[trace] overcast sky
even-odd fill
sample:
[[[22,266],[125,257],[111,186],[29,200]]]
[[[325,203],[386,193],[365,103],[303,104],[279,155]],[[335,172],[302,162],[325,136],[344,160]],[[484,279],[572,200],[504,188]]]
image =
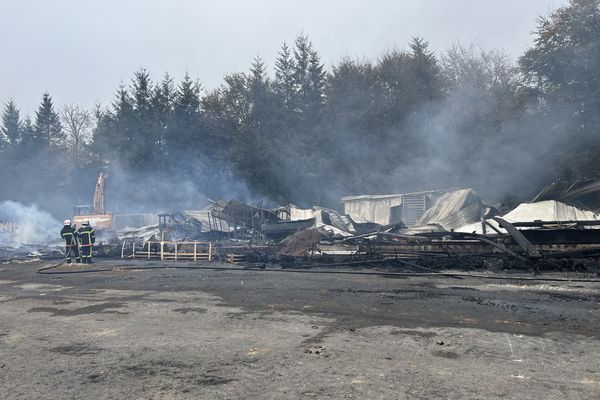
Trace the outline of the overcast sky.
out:
[[[484,48],[502,48],[515,58],[532,43],[537,17],[568,2],[564,0],[311,0],[294,1],[272,0],[222,0],[218,1],[190,0],[0,0],[0,103],[13,97],[24,114],[33,114],[45,90],[49,91],[57,106],[67,103],[77,103],[90,108],[95,102],[109,104],[118,85],[129,81],[134,71],[144,65],[157,79],[167,71],[178,80],[187,72],[209,89],[219,85],[225,72],[246,71],[252,59],[258,54],[265,59],[270,69],[283,41],[292,42],[300,31],[309,36],[327,67],[344,57],[376,58],[386,49],[405,46],[412,36],[423,36],[438,53],[458,42],[465,44],[477,43]]]

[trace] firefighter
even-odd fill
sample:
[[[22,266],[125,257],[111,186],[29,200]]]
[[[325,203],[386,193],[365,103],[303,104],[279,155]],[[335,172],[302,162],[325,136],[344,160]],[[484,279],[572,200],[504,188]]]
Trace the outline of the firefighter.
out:
[[[79,245],[81,249],[81,258],[83,263],[92,264],[92,254],[93,246],[95,243],[95,232],[88,221],[84,221],[81,227],[77,231],[79,241]]]
[[[72,226],[70,220],[65,220],[63,226],[60,233],[62,238],[65,239],[65,247],[66,261],[69,265],[72,260],[71,256],[73,255],[78,263],[80,262],[79,250],[78,247],[77,232],[74,226]]]

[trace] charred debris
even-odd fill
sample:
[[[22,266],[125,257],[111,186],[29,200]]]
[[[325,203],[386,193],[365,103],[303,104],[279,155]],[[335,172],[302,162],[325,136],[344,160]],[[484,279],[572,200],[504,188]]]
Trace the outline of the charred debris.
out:
[[[248,205],[236,200],[211,202],[207,208],[156,215],[157,223],[143,227],[123,229],[117,232],[118,244],[112,244],[112,253],[126,259],[194,261],[220,261],[246,263],[249,267],[275,263],[288,268],[344,265],[369,266],[411,270],[437,270],[443,268],[478,269],[565,269],[597,272],[600,253],[600,216],[594,207],[600,184],[578,182],[569,189],[556,183],[545,189],[531,203],[523,203],[512,209],[487,205],[473,189],[465,189],[384,195],[361,195],[341,198],[344,212],[316,206],[309,209],[302,209],[292,205],[276,208]],[[551,197],[562,194],[561,202]]]

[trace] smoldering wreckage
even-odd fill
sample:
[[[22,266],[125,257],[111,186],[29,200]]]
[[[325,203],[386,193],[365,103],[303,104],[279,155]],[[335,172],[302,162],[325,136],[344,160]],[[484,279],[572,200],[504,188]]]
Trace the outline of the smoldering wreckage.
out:
[[[89,220],[96,229],[100,239],[94,250],[94,256],[125,259],[206,263],[217,261],[242,265],[246,268],[264,268],[269,265],[286,268],[349,267],[430,272],[451,268],[466,269],[526,269],[534,271],[553,269],[599,272],[600,248],[600,181],[580,181],[553,184],[545,188],[531,202],[523,203],[512,209],[487,204],[474,190],[467,188],[384,195],[360,195],[341,198],[344,213],[317,206],[305,210],[291,205],[274,208],[245,204],[234,199],[213,201],[203,209],[156,214],[111,214],[104,209],[104,176],[100,174],[91,206],[76,206],[73,221],[78,222]],[[5,262],[64,257],[64,247],[21,243],[17,246],[0,248],[0,259]],[[0,223],[0,234],[10,234],[20,230],[19,224],[5,217]]]

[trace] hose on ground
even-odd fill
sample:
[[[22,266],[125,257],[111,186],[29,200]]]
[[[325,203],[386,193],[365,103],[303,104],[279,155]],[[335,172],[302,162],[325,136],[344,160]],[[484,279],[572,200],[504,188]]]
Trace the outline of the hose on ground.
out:
[[[595,283],[600,283],[600,279],[582,278],[576,278],[572,279],[566,278],[536,277],[519,276],[475,274],[442,272],[401,272],[367,271],[331,270],[295,269],[256,268],[240,267],[227,267],[205,266],[179,265],[141,266],[129,266],[110,268],[99,268],[83,270],[61,271],[51,271],[64,263],[64,261],[60,263],[41,268],[36,271],[38,274],[53,275],[96,273],[126,270],[148,270],[171,269],[201,270],[216,271],[241,271],[295,273],[318,274],[358,275],[369,276],[400,277],[431,277],[440,276],[456,278],[471,278],[497,280],[522,281],[556,282]]]
[[[36,272],[42,274],[43,274],[43,271],[45,271],[57,268],[66,263],[69,253],[70,252],[65,251],[65,256],[62,260],[62,261],[56,264],[51,265],[37,270]]]

